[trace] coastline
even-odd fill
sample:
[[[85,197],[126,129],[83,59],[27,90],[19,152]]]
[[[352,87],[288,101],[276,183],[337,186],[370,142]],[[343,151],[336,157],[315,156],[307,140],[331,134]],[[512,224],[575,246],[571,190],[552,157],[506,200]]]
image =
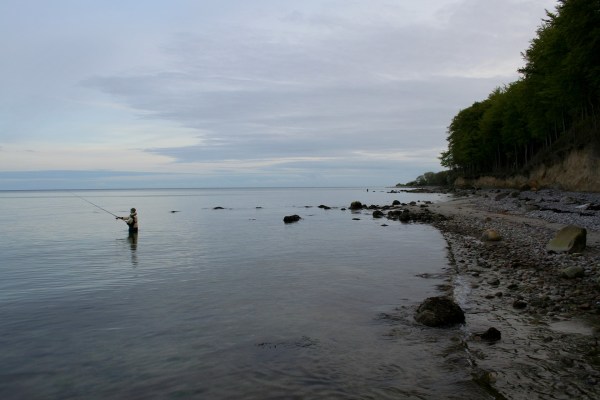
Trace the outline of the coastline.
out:
[[[428,210],[443,217],[434,219],[432,224],[442,232],[448,244],[449,261],[454,272],[450,278],[454,298],[464,309],[466,316],[463,343],[474,371],[474,379],[487,387],[496,398],[600,398],[600,395],[600,288],[600,217],[597,211],[583,212],[582,201],[600,205],[600,194],[578,194],[547,191],[522,193],[504,190],[467,191],[447,201],[428,205]],[[587,230],[587,249],[580,254],[550,254],[545,247],[558,230],[570,223],[584,226]],[[502,333],[502,339],[493,343],[482,341],[477,333],[485,332],[491,326]],[[487,228],[497,231],[503,239],[496,242],[481,241],[481,235]],[[565,279],[563,272],[570,267],[583,267],[584,277]],[[553,212],[543,211],[548,201],[556,208]]]

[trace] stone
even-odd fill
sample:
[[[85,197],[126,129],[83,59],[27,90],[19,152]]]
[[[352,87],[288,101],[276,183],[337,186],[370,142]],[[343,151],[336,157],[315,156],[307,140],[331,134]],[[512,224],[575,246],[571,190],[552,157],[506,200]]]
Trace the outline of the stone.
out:
[[[494,199],[497,201],[499,201],[507,197],[509,194],[508,192],[505,192],[501,193],[497,195],[496,195]]]
[[[569,205],[570,204],[574,204],[576,203],[575,199],[569,196],[565,196],[560,199],[560,203]]]
[[[350,210],[358,210],[363,208],[363,204],[359,201],[353,201],[350,206]]]
[[[302,218],[298,215],[291,215],[289,216],[285,216],[283,220],[285,224],[286,223],[290,223],[297,222]]]
[[[518,299],[513,302],[513,307],[517,309],[523,309],[527,307],[527,303],[525,301]]]
[[[492,278],[488,280],[488,284],[492,286],[499,286],[500,284],[500,280],[497,278]]]
[[[502,239],[501,238],[500,234],[496,231],[492,229],[488,229],[483,232],[481,239],[483,241],[499,241]]]
[[[408,211],[410,210],[403,210],[402,213],[400,213],[399,217],[398,217],[401,222],[409,222],[411,219],[411,213]]]
[[[501,339],[501,332],[495,328],[494,327],[490,327],[487,331],[481,334],[480,337],[482,340],[491,341],[497,341]]]
[[[445,327],[463,323],[465,322],[465,316],[463,310],[449,297],[428,297],[418,308],[415,315],[415,320],[424,325],[432,327]]]
[[[575,253],[582,252],[586,247],[586,239],[587,233],[586,229],[574,225],[570,225],[559,230],[553,239],[546,246],[548,252],[565,253]]]
[[[571,266],[561,271],[561,277],[568,279],[572,279],[580,277],[582,277],[585,275],[585,271],[583,267],[579,266]]]
[[[374,217],[372,218],[381,218],[385,215],[384,214],[382,211],[378,210],[377,210],[375,211],[374,211],[372,216]]]
[[[536,211],[540,210],[540,207],[538,205],[534,204],[526,204],[524,207],[525,210],[529,212],[532,211]]]

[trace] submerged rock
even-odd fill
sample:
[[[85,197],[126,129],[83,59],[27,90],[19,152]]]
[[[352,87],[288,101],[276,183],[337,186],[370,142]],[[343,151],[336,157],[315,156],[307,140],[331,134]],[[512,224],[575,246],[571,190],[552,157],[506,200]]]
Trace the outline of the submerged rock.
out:
[[[432,327],[445,327],[466,322],[463,310],[454,301],[447,297],[430,297],[425,300],[418,308],[416,312],[415,319],[418,322],[424,325]]]
[[[551,252],[564,253],[573,253],[582,252],[586,247],[586,242],[587,230],[583,228],[574,225],[570,225],[559,230],[553,239],[547,244],[546,249]]]

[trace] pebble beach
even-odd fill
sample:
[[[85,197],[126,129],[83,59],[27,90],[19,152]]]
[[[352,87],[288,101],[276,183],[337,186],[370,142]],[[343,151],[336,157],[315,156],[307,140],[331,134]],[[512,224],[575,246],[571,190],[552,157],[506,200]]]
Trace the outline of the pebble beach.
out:
[[[600,199],[599,193],[572,193],[555,190],[526,191],[494,190],[470,190],[456,193],[450,201],[427,205],[428,210],[442,218],[434,218],[433,224],[440,229],[447,241],[450,263],[454,272],[449,278],[448,290],[466,312],[465,334],[463,340],[476,379],[498,399],[595,399],[600,398],[600,286]],[[547,251],[546,246],[559,230],[569,224],[587,229],[587,248],[580,253],[560,254]],[[479,333],[492,327],[501,332],[501,340],[492,342],[481,340]],[[488,241],[481,237],[484,231],[492,229],[500,236],[500,240]]]

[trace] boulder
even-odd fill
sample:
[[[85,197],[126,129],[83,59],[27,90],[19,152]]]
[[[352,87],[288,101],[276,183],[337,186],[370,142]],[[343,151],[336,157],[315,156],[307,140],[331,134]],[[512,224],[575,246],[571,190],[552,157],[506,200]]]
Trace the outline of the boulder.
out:
[[[479,336],[482,340],[491,341],[497,341],[501,339],[501,332],[495,328],[491,326],[488,330],[480,335]]]
[[[570,225],[559,230],[553,239],[546,246],[547,250],[551,252],[564,253],[573,253],[582,252],[586,247],[586,239],[587,233],[586,229],[574,225]]]
[[[499,201],[504,199],[505,198],[509,195],[509,192],[503,192],[495,196],[495,201]]]
[[[518,299],[513,302],[513,307],[516,309],[524,309],[526,308],[528,304],[524,300],[520,299]]]
[[[373,212],[373,218],[381,218],[385,215],[384,214],[382,211],[378,210],[377,210]]]
[[[397,220],[402,213],[402,211],[400,210],[392,210],[387,213],[387,217],[388,219]]]
[[[572,279],[580,277],[584,277],[585,273],[585,271],[583,267],[579,266],[571,266],[561,271],[561,277],[568,279]]]
[[[284,223],[290,223],[297,222],[302,218],[298,215],[292,215],[288,216],[285,216],[283,219]]]
[[[500,234],[496,231],[492,229],[488,229],[482,233],[481,240],[484,241],[499,241],[502,239],[501,238]]]
[[[411,214],[409,210],[405,209],[406,210],[402,210],[402,212],[398,214],[398,219],[402,222],[409,222],[411,219]]]
[[[454,301],[447,297],[430,297],[425,300],[418,308],[415,315],[415,320],[424,325],[432,327],[445,327],[466,322],[463,310]]]
[[[358,210],[363,208],[363,204],[359,201],[353,201],[350,206],[350,210]]]

